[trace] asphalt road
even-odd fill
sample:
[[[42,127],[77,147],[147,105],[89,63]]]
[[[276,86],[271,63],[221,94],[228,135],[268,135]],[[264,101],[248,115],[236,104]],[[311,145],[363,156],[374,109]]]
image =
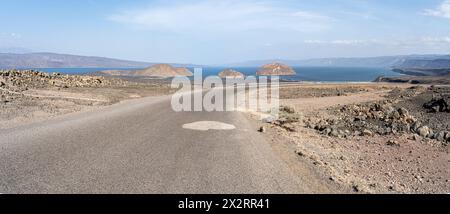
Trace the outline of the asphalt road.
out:
[[[6,130],[0,130],[0,193],[299,193],[310,192],[280,158],[275,155],[270,146],[245,116],[238,112],[190,112],[174,113],[170,106],[170,97],[159,97],[134,100],[92,111],[67,115],[46,121]],[[200,131],[183,128],[183,125],[200,121],[215,121],[234,125],[237,129]]]

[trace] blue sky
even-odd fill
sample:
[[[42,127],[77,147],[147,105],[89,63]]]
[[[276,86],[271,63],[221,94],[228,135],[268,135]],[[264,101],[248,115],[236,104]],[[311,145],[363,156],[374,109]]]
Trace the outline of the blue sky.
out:
[[[13,48],[24,48],[40,52],[52,52],[101,56],[153,62],[170,62],[212,64],[218,64],[258,59],[301,59],[325,57],[348,57],[411,54],[443,54],[450,53],[450,0],[285,0],[281,1],[271,0],[209,0],[158,1],[138,0],[132,1],[110,0],[27,0],[0,0],[0,49]]]

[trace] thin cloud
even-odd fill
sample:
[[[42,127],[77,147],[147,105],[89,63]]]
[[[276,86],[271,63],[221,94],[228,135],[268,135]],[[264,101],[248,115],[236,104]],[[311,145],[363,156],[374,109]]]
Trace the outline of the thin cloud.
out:
[[[382,18],[381,18],[370,12],[363,12],[345,11],[337,11],[337,13],[353,17],[360,19],[366,20],[377,21],[382,21]]]
[[[429,9],[425,10],[422,14],[424,15],[437,17],[441,17],[450,19],[450,0],[447,0],[443,2],[442,1],[441,5],[437,6],[439,7],[435,9]]]
[[[293,12],[292,16],[308,20],[313,20],[332,21],[333,19],[331,17],[317,13],[308,11],[298,11],[294,13]]]
[[[375,40],[332,40],[328,41],[320,40],[305,40],[304,43],[307,44],[326,45],[365,45],[377,43],[377,41]]]
[[[270,30],[317,31],[323,30],[330,27],[331,18],[321,14],[309,11],[294,10],[288,7],[278,7],[269,3],[263,2],[218,1],[206,1],[193,4],[181,3],[173,5],[162,5],[139,9],[123,11],[110,16],[109,19],[116,22],[132,25],[142,29],[161,31],[170,31],[181,32],[197,30],[202,31],[216,31],[220,32],[250,30]]]
[[[425,37],[423,38],[419,38],[404,40],[406,39],[396,40],[390,40],[386,39],[382,40],[378,39],[362,40],[355,39],[341,40],[304,40],[303,43],[310,45],[323,45],[330,46],[328,45],[351,46],[362,46],[375,45],[395,47],[410,47],[414,46],[418,47],[429,46],[434,46],[438,47],[439,46],[450,45],[450,37]]]
[[[0,41],[7,40],[5,41],[14,40],[18,40],[22,38],[22,35],[18,33],[10,33],[0,32]]]
[[[450,37],[426,37],[428,38],[423,38],[422,41],[423,42],[427,44],[437,44],[435,45],[444,44],[450,44]]]

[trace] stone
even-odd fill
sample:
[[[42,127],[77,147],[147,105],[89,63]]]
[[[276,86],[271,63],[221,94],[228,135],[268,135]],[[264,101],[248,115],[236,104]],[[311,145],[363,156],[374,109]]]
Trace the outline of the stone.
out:
[[[266,132],[266,128],[263,126],[261,126],[258,130],[258,132],[265,133]]]
[[[401,116],[408,116],[409,115],[409,111],[405,108],[399,108],[398,111]]]
[[[282,127],[283,128],[290,132],[296,132],[297,130],[293,124],[283,124]]]
[[[333,129],[329,135],[332,137],[339,137],[339,131],[335,129]]]
[[[373,132],[367,129],[365,129],[364,131],[363,129],[362,136],[373,136],[374,135]]]
[[[448,142],[449,140],[450,142],[450,131],[448,131],[447,133],[446,131],[445,138]]]
[[[392,140],[389,140],[387,143],[388,146],[395,146],[399,147],[401,145],[397,142],[399,141]]]
[[[272,123],[276,120],[275,119],[273,116],[269,116],[262,119],[263,124],[264,123]]]
[[[430,128],[430,132],[427,137],[433,139],[434,139],[435,134],[433,130]]]
[[[434,135],[434,139],[438,140],[439,141],[444,141],[446,140],[445,135],[446,133],[444,131],[440,131],[442,132],[439,132]]]
[[[416,132],[418,132],[418,129],[423,125],[418,121],[414,123],[411,127],[411,131]]]
[[[301,157],[305,157],[306,156],[305,153],[299,150],[296,151],[297,155],[299,155]]]
[[[427,126],[423,126],[417,129],[418,134],[422,137],[427,137],[431,134],[432,130]]]
[[[393,111],[390,118],[392,119],[399,120],[401,117],[400,113],[398,111],[394,111],[394,113]]]
[[[445,112],[450,110],[450,105],[449,107],[448,102],[446,99],[442,98],[433,98],[432,100],[428,102],[423,105],[424,108],[432,111],[433,112]]]
[[[329,128],[327,128],[323,130],[323,134],[327,135],[331,135],[330,134],[332,131],[332,129],[328,127]]]
[[[7,84],[5,83],[6,81],[4,77],[0,76],[0,86],[3,86]]]
[[[294,114],[296,112],[294,108],[289,106],[282,106],[280,109],[281,112],[285,112],[290,114]]]
[[[391,134],[393,132],[392,128],[389,127],[385,129],[385,133],[387,134]]]

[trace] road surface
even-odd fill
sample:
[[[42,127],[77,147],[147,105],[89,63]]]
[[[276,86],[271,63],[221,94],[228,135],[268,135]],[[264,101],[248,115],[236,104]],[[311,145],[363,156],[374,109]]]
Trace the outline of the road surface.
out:
[[[176,113],[172,111],[168,97],[152,97],[129,101],[89,112],[76,113],[59,117],[46,121],[0,131],[0,193],[223,193],[298,193],[311,192],[302,183],[301,178],[293,174],[282,160],[276,156],[262,135],[256,132],[250,121],[239,112],[188,112]],[[199,121],[215,121],[235,126],[235,129],[201,131],[183,128],[185,124],[194,123]]]

